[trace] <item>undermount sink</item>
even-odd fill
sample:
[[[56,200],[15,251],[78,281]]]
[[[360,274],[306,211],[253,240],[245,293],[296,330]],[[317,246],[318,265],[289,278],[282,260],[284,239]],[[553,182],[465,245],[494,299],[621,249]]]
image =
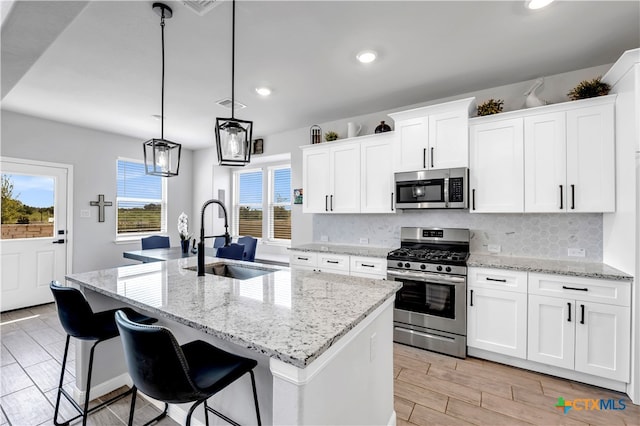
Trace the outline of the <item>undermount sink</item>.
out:
[[[228,263],[220,262],[205,265],[204,273],[232,278],[240,280],[245,280],[277,271],[275,269],[271,269],[249,266]],[[197,266],[184,268],[190,270],[197,271]]]

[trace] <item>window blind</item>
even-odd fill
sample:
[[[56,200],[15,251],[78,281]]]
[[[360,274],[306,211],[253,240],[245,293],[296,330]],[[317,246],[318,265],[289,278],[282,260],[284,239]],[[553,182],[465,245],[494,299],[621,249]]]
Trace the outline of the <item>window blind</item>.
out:
[[[241,172],[238,177],[238,185],[239,199],[237,215],[238,219],[238,231],[239,235],[248,236],[252,236],[256,238],[262,238],[263,202],[263,179],[261,169],[255,171]]]
[[[117,194],[116,198],[117,210],[117,235],[137,233],[154,233],[166,231],[165,217],[166,201],[163,196],[164,192],[162,177],[146,175],[143,163],[121,160],[117,160]]]

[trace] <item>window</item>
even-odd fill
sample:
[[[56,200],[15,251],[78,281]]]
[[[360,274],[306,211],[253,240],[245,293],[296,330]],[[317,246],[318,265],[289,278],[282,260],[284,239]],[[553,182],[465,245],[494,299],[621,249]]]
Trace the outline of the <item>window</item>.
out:
[[[146,175],[144,163],[126,160],[117,160],[117,195],[116,199],[117,211],[117,236],[121,237],[160,233],[166,232],[166,185],[162,177]]]
[[[234,222],[234,233],[243,236],[249,235],[269,241],[279,241],[288,242],[291,238],[291,168],[288,164],[234,172],[233,208]]]

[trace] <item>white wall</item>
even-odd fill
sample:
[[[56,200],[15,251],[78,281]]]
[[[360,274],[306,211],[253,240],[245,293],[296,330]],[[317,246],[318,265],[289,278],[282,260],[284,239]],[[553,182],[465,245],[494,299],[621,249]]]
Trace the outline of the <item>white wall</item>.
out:
[[[104,194],[107,201],[116,201],[116,161],[119,157],[143,160],[142,140],[42,119],[3,110],[1,124],[2,144],[0,148],[0,155],[9,157],[69,164],[74,165],[73,198],[73,227],[69,236],[73,240],[73,273],[107,268],[129,263],[122,256],[123,251],[140,249],[140,241],[121,244],[115,244],[116,223],[116,206],[105,207],[105,222],[98,222],[97,207],[90,207],[89,202],[97,200],[98,194]],[[193,196],[192,191],[193,152],[183,148],[179,176],[168,179],[168,203],[167,226],[172,245],[178,246],[177,217],[183,211],[192,219]],[[80,209],[90,209],[91,218],[80,218]]]

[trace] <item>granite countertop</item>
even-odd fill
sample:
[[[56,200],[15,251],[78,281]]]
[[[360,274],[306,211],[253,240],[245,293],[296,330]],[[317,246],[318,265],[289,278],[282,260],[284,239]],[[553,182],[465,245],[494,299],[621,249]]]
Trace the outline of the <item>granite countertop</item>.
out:
[[[195,257],[171,260],[68,275],[67,281],[148,311],[157,316],[170,319],[303,369],[384,302],[393,297],[401,285],[395,282],[308,271],[299,271],[277,266],[229,260],[223,260],[228,264],[239,264],[248,267],[270,269],[269,273],[253,278],[242,280],[208,274],[199,278],[196,271],[184,269],[198,264]],[[206,264],[221,262],[218,258],[206,257]]]
[[[633,277],[603,263],[595,262],[586,262],[559,260],[503,256],[475,254],[472,253],[467,261],[467,267],[482,267],[554,274],[571,276],[614,280],[623,281],[632,281]]]
[[[361,246],[357,246],[323,243],[310,243],[292,247],[288,250],[293,250],[307,252],[313,252],[338,254],[369,257],[386,258],[388,253],[394,249],[392,248]]]

